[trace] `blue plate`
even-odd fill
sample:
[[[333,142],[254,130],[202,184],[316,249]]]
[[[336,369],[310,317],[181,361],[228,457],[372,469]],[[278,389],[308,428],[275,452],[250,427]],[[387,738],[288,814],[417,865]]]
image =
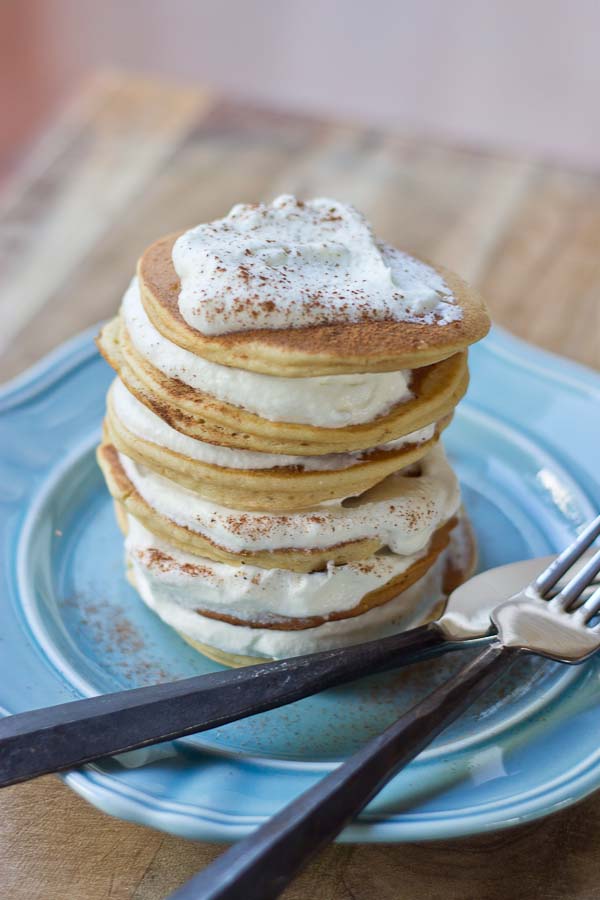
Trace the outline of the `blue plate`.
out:
[[[144,607],[123,577],[122,542],[94,455],[111,372],[99,357],[87,331],[0,392],[0,549],[1,555],[0,704],[5,714],[53,704],[86,695],[211,671],[219,667],[194,652]],[[66,774],[65,779],[74,790],[108,813],[191,838],[224,841],[240,838],[309,786],[462,663],[458,654],[348,686],[188,739],[129,754]],[[600,786],[600,660],[572,669],[531,658],[489,694],[383,790],[341,838],[350,841],[411,841],[464,835],[513,825],[568,805]],[[497,330],[471,353],[472,386],[447,434],[446,444],[463,483],[465,500],[479,539],[481,569],[559,550],[600,507],[600,487],[598,483],[600,378],[592,372],[540,351]]]

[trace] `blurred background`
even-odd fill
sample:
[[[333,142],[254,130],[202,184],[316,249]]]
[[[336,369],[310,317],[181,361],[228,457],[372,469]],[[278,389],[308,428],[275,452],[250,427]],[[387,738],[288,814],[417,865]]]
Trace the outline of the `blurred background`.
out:
[[[19,156],[90,72],[100,69],[117,68],[211,86],[230,96],[278,107],[376,125],[466,145],[540,157],[584,168],[596,168],[600,162],[599,44],[600,4],[595,0],[302,0],[5,0],[0,3],[1,175],[18,164]]]
[[[236,202],[267,200],[282,192],[334,197],[362,209],[380,236],[412,253],[450,267],[482,290],[496,322],[534,343],[594,366],[600,365],[600,52],[600,2],[594,0],[142,0],[0,0],[0,380],[12,375],[79,330],[113,314],[141,251],[159,235],[222,216]]]

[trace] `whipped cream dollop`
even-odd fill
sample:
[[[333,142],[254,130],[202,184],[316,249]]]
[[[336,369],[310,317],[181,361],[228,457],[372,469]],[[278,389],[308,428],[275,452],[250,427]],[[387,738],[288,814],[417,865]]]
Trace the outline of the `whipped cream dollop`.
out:
[[[417,445],[429,440],[434,436],[436,428],[434,423],[371,450],[313,456],[298,456],[250,451],[204,442],[181,433],[172,427],[130,393],[118,378],[110,388],[109,403],[120,422],[135,436],[180,455],[209,464],[230,469],[261,470],[282,467],[293,467],[308,471],[332,471],[350,468],[368,459],[370,454],[379,451],[393,451],[409,445]]]
[[[348,542],[365,539],[377,539],[394,553],[407,557],[423,551],[427,546],[435,530],[452,517],[460,506],[460,496],[457,478],[447,461],[442,446],[438,445],[420,461],[421,474],[417,477],[394,473],[359,496],[343,501],[330,501],[307,510],[285,513],[236,511],[204,499],[194,492],[180,486],[120,453],[120,461],[127,476],[141,497],[160,515],[232,552],[292,549],[301,550],[324,549]]]
[[[324,197],[303,202],[290,195],[282,195],[269,204],[237,204],[224,218],[192,228],[177,239],[172,250],[173,265],[180,280],[179,308],[184,321],[201,333],[211,335],[255,329],[287,329],[320,324],[390,320],[446,324],[461,318],[461,310],[445,280],[431,267],[377,239],[365,218],[353,207]]]
[[[377,561],[370,573],[360,573],[360,564],[331,567],[325,572],[306,575],[278,569],[266,570],[247,566],[240,568],[223,565],[183,553],[156,538],[130,516],[126,550],[138,590],[144,602],[168,624],[191,639],[235,654],[280,658],[357,643],[413,627],[427,618],[443,596],[443,575],[448,553],[444,550],[425,575],[395,598],[358,616],[330,621],[307,629],[293,630],[235,625],[198,613],[199,608],[251,619],[252,612],[259,613],[263,622],[267,610],[272,610],[274,619],[278,615],[322,615],[357,605],[364,594],[405,570],[413,559],[397,557],[373,557]]]
[[[222,365],[209,361],[182,348],[162,336],[150,321],[142,304],[138,281],[134,277],[122,300],[121,314],[130,338],[136,351],[162,373],[206,394],[272,421],[338,428],[371,421],[385,414],[395,405],[411,398],[409,370],[379,373],[364,373],[293,378],[272,376]]]

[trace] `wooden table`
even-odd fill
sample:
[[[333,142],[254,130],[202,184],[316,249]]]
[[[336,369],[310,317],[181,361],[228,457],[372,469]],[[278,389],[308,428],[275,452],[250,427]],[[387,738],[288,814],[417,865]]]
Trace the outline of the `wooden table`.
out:
[[[158,235],[222,215],[237,201],[252,201],[289,191],[305,196],[324,194],[357,204],[386,239],[453,268],[483,289],[496,321],[529,340],[593,366],[600,363],[600,174],[577,173],[542,163],[490,155],[415,139],[228,103],[206,91],[112,75],[96,78],[48,133],[11,184],[3,215],[0,263],[0,378],[10,377],[70,335],[114,312],[141,249]],[[287,891],[288,900],[458,900],[525,897],[578,900],[600,897],[600,799],[595,797],[534,825],[489,836],[433,844],[340,846],[328,849]],[[192,843],[107,817],[86,804],[52,776],[0,792],[0,897],[12,900],[159,900],[220,852],[220,846]]]

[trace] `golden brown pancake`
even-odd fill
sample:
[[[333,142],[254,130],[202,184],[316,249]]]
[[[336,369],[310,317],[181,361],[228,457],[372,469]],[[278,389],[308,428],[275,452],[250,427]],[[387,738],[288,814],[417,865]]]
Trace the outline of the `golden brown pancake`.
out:
[[[160,239],[147,248],[138,263],[138,274],[143,305],[154,327],[167,339],[197,355],[221,364],[277,376],[295,377],[349,373],[394,371],[429,365],[462,351],[485,335],[491,326],[483,299],[458,276],[438,266],[434,268],[444,279],[462,310],[462,318],[444,325],[393,321],[371,321],[323,325],[292,329],[246,331],[207,336],[187,325],[179,310],[180,283],[171,258],[173,243],[179,235],[175,234]]]
[[[460,584],[467,580],[472,575],[475,568],[477,555],[475,538],[469,521],[463,510],[455,532],[461,532],[462,546],[461,553],[454,557],[449,554],[444,579],[444,595],[437,603],[433,603],[428,614],[424,616],[422,623],[436,619],[443,612],[446,596]],[[258,664],[268,661],[266,657],[255,657],[230,653],[209,645],[197,641],[178,631],[181,638],[204,656],[221,665],[231,667],[239,667]],[[135,579],[130,572],[128,578],[135,588]]]
[[[196,612],[205,617],[244,627],[288,631],[294,631],[310,629],[331,621],[337,621],[362,615],[372,609],[383,604],[396,597],[425,575],[449,543],[452,529],[456,527],[458,519],[455,516],[434,532],[426,553],[402,572],[377,589],[369,592],[353,607],[328,614],[323,616],[293,617],[278,616],[276,620],[271,616],[265,618],[241,619],[229,614],[199,607]],[[172,557],[162,551],[156,549],[152,551],[154,561],[167,567],[173,562]],[[119,512],[118,520],[121,527],[125,522],[125,533],[127,533],[127,519]],[[203,569],[202,558],[198,558],[199,573]],[[364,565],[369,567],[369,561],[365,560]]]
[[[199,533],[177,523],[160,514],[142,497],[128,477],[120,461],[117,450],[113,445],[105,443],[98,448],[97,457],[112,497],[131,515],[141,522],[147,530],[184,552],[235,566],[247,564],[269,569],[278,568],[307,573],[324,570],[329,562],[339,565],[369,558],[385,547],[380,539],[366,538],[337,543],[324,548],[304,549],[284,548],[238,552],[229,550]]]
[[[219,466],[188,457],[133,434],[116,414],[109,393],[105,423],[106,441],[130,458],[178,484],[194,491],[204,498],[234,509],[254,511],[289,511],[307,508],[328,500],[361,494],[394,472],[412,465],[420,460],[437,442],[441,433],[451,420],[450,415],[437,424],[434,436],[429,440],[387,451],[376,450],[346,469],[306,471],[298,467],[278,467],[270,469],[238,469]]]
[[[103,328],[98,340],[99,349],[133,395],[177,431],[206,442],[237,448],[277,454],[298,455],[320,455],[373,448],[441,420],[450,415],[468,387],[467,353],[458,353],[435,364],[414,371],[411,387],[414,397],[393,407],[389,412],[371,421],[341,428],[319,427],[306,424],[274,422],[208,395],[163,374],[135,351],[123,324],[118,318]]]

